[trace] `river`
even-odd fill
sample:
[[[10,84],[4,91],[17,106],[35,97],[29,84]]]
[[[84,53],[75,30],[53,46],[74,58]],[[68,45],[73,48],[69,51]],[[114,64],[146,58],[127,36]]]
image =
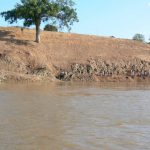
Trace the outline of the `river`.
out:
[[[0,84],[0,150],[149,150],[150,148],[150,84],[127,84],[123,85],[112,83],[114,84],[78,84],[64,83],[38,84],[28,83],[16,84]]]

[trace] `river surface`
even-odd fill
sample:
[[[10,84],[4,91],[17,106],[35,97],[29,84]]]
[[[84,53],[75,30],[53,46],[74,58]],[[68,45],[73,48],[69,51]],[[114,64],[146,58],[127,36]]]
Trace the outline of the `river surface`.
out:
[[[129,84],[124,85],[110,84],[103,85],[97,84],[67,84],[63,83],[55,84],[31,84],[1,84],[0,87],[0,150],[150,150],[150,84]]]

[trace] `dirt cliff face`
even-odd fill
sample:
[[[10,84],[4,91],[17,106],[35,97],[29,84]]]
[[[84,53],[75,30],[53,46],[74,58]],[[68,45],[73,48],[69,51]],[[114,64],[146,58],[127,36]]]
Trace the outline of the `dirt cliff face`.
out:
[[[31,81],[48,80],[53,81],[57,79],[67,81],[131,81],[137,80],[135,81],[150,80],[150,45],[139,42],[128,40],[119,39],[108,37],[101,37],[84,35],[72,34],[59,33],[49,32],[43,31],[41,37],[42,41],[39,45],[33,41],[34,39],[35,31],[33,30],[26,29],[22,31],[20,28],[0,28],[0,80],[3,81],[15,80],[20,81],[24,80]]]

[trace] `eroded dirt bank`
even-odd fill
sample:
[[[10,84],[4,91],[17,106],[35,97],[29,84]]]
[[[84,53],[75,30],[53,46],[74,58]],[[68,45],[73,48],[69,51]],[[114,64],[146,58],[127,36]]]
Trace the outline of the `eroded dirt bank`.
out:
[[[150,80],[150,45],[137,42],[130,40],[126,40],[114,38],[83,35],[73,34],[55,33],[51,32],[42,32],[42,43],[38,44],[34,43],[34,30],[30,30],[26,29],[22,32],[19,28],[0,28],[0,81],[37,81],[44,80],[55,81],[59,80],[70,81],[131,81],[137,81]]]

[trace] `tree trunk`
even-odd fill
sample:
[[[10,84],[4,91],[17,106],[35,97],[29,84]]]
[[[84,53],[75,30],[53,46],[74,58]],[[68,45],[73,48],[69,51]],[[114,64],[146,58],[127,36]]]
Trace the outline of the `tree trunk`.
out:
[[[40,43],[40,24],[36,24],[36,37],[35,42]]]

